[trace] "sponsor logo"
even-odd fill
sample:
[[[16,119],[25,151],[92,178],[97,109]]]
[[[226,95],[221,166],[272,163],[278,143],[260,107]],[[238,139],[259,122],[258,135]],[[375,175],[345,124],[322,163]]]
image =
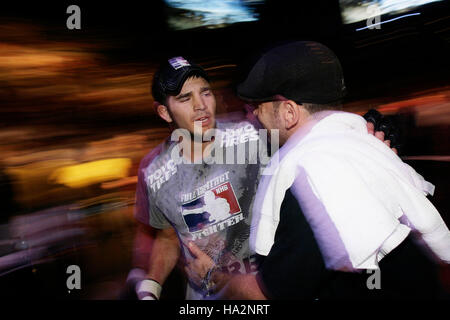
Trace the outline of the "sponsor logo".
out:
[[[206,191],[199,197],[187,202],[182,205],[182,215],[185,223],[189,231],[193,236],[193,240],[200,239],[225,229],[230,226],[238,223],[244,219],[244,217],[230,182],[225,182],[217,186]],[[190,193],[182,196],[183,199],[188,199],[193,195]]]
[[[175,57],[171,59],[168,60],[168,61],[175,70],[177,70],[185,66],[190,66],[189,62],[187,60],[180,56],[181,57]]]
[[[259,138],[259,134],[254,127],[250,124],[243,127],[236,129],[226,129],[226,131],[222,133],[220,145],[222,147],[228,147],[237,145],[241,143],[245,143],[251,141],[257,141]]]
[[[153,191],[154,192],[160,189],[163,183],[167,182],[177,171],[177,167],[173,160],[169,160],[161,166],[155,170],[153,170],[151,174],[148,175],[147,180],[148,185],[150,186]]]

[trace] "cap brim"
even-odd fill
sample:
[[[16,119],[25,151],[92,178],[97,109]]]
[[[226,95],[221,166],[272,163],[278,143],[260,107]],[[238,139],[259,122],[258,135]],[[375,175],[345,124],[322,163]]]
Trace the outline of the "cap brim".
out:
[[[260,60],[254,65],[248,74],[246,79],[241,83],[237,86],[236,91],[237,96],[244,100],[252,102],[260,102],[265,100],[269,100],[275,96],[274,92],[271,92],[268,90],[264,80],[266,71],[264,60]]]
[[[242,83],[237,86],[236,94],[240,99],[251,102],[257,102],[268,101],[272,100],[275,96],[276,95],[257,95],[259,94],[255,93],[259,91],[257,86],[253,85],[250,84],[251,80],[247,79],[248,80]]]

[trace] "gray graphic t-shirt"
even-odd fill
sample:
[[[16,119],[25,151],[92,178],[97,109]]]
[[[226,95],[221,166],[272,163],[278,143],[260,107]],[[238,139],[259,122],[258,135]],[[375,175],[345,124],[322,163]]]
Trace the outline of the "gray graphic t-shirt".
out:
[[[259,160],[258,154],[266,151],[266,146],[259,142],[259,133],[253,125],[246,121],[235,123],[217,123],[216,150],[200,164],[184,163],[177,163],[173,156],[181,144],[169,141],[159,147],[158,154],[153,156],[148,165],[141,166],[140,173],[144,181],[148,200],[148,222],[151,226],[161,229],[172,227],[176,229],[181,243],[182,253],[188,261],[192,258],[186,244],[191,240],[221,267],[223,272],[234,273],[252,273],[257,271],[256,255],[249,250],[249,241],[252,206],[262,167]],[[205,294],[202,289],[189,285],[186,299],[203,299]],[[210,162],[216,151],[222,151],[222,156],[214,159],[222,159],[222,163]]]

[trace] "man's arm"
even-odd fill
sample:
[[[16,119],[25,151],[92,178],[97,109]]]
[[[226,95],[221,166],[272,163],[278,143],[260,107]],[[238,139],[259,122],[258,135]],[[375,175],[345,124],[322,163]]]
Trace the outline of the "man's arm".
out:
[[[137,268],[147,271],[150,257],[151,248],[153,244],[156,234],[156,229],[150,226],[140,222],[137,222],[136,234],[135,234],[133,250],[132,264],[134,268]]]
[[[148,225],[142,223],[138,223],[134,244],[133,253],[133,264],[134,268],[129,273],[124,290],[121,294],[122,299],[139,299],[159,299],[163,284],[173,269],[176,264],[180,254],[180,249],[178,239],[175,231],[172,227],[165,229],[156,229]]]
[[[218,283],[218,287],[219,286],[223,285],[222,289],[218,292],[217,297],[219,299],[244,300],[266,300],[267,298],[263,293],[259,285],[257,280],[257,276],[253,274],[242,274],[231,276],[225,274],[220,272],[216,272],[218,273],[213,274],[213,281]]]
[[[172,227],[165,229],[160,229],[156,230],[156,235],[150,253],[147,277],[156,281],[161,284],[163,284],[175,266],[180,255],[180,247],[176,232]]]
[[[213,284],[212,291],[216,294],[218,299],[246,299],[263,300],[267,299],[264,295],[259,286],[255,275],[251,274],[229,275],[218,270],[211,272],[210,279]],[[190,278],[196,281],[197,285],[201,285],[201,281],[207,277],[208,271],[215,267],[215,265],[211,258],[192,242],[189,242],[188,246],[195,259],[188,263],[185,269]]]
[[[131,271],[127,281],[137,293],[139,298],[143,298],[149,292],[158,299],[161,291],[161,286],[165,281],[176,264],[180,253],[179,242],[175,231],[165,219],[162,213],[156,212],[151,210],[149,200],[149,195],[144,172],[146,168],[161,151],[161,144],[142,160],[138,170],[138,181],[136,191],[136,200],[135,217],[138,222],[137,232],[135,238],[133,256],[133,264],[135,268]],[[153,212],[153,217],[162,229],[155,228],[150,225],[150,212]]]

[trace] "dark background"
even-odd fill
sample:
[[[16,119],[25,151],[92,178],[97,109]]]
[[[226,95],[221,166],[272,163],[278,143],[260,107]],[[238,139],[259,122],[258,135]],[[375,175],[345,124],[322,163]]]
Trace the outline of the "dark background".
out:
[[[428,86],[447,83],[449,66],[449,5],[447,1],[428,4],[412,11],[422,15],[383,24],[381,29],[354,31],[365,25],[365,21],[349,25],[342,25],[338,0],[297,1],[267,0],[260,10],[260,21],[252,23],[240,23],[219,29],[202,29],[171,31],[167,25],[167,10],[163,0],[153,0],[148,2],[129,1],[122,3],[99,1],[61,1],[51,5],[43,1],[26,4],[8,1],[1,6],[1,16],[28,19],[33,22],[51,27],[48,38],[53,39],[69,38],[89,42],[105,43],[104,53],[112,61],[134,61],[154,63],[166,57],[181,54],[199,59],[218,58],[236,63],[241,67],[236,77],[240,79],[241,73],[245,73],[247,62],[252,61],[262,50],[281,42],[292,40],[312,40],[324,43],[337,53],[343,65],[349,92],[349,99],[372,96],[391,90],[394,83],[396,87],[413,85]],[[71,4],[76,4],[81,8],[82,30],[67,30],[65,9]]]
[[[48,176],[56,167],[54,160],[64,157],[79,163],[114,157],[128,157],[134,162],[129,176],[135,176],[140,159],[169,133],[166,125],[153,111],[149,85],[159,61],[175,55],[188,56],[207,68],[223,67],[209,71],[216,90],[219,112],[225,113],[242,109],[243,103],[232,96],[234,85],[243,78],[252,62],[266,49],[288,40],[312,40],[322,42],[334,51],[342,62],[348,91],[343,109],[362,114],[370,108],[376,108],[395,117],[403,136],[402,156],[438,156],[439,160],[428,158],[408,160],[426,179],[436,185],[436,193],[432,200],[448,224],[450,177],[450,103],[450,44],[449,1],[434,3],[416,9],[421,15],[382,24],[381,29],[355,31],[366,23],[342,25],[338,0],[291,1],[281,0],[267,0],[261,8],[259,22],[235,24],[221,29],[198,29],[174,31],[167,26],[167,10],[162,0],[150,0],[145,2],[131,1],[115,3],[111,1],[37,1],[33,2],[7,1],[0,5],[0,142],[0,184],[1,188],[0,241],[10,238],[10,217],[24,216],[61,205],[70,206],[83,204],[80,215],[87,231],[86,237],[54,243],[42,261],[30,261],[4,276],[0,275],[0,288],[7,288],[0,296],[15,297],[22,295],[22,288],[31,284],[41,298],[64,299],[116,299],[131,266],[131,250],[135,226],[133,218],[134,185],[105,190],[96,184],[83,189],[72,189],[48,183]],[[66,268],[70,264],[80,265],[83,273],[83,291],[68,294],[65,286]],[[66,29],[67,7],[75,3],[81,8],[81,30]],[[176,273],[165,290],[168,297],[183,297],[182,281]],[[34,177],[19,178],[10,174],[11,169],[29,168]],[[126,197],[126,205],[113,210],[109,203],[123,203]],[[420,121],[419,112],[428,116],[426,123]],[[29,193],[22,190],[33,190],[33,200],[26,200]],[[13,252],[16,248],[5,246],[3,252]],[[59,63],[58,57],[68,58],[67,62]],[[54,70],[52,61],[56,61],[59,69]],[[50,63],[39,64],[50,56]],[[450,278],[447,272],[446,285],[450,286]],[[43,230],[45,235],[56,230]],[[115,139],[127,136],[127,140]]]

